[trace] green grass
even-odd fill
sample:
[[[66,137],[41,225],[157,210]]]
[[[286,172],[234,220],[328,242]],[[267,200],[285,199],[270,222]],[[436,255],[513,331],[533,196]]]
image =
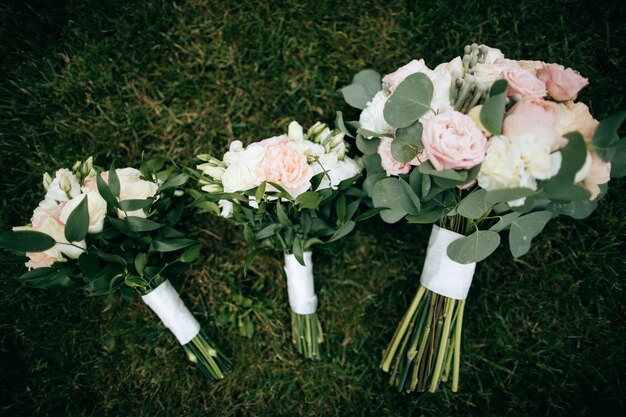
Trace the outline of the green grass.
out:
[[[353,235],[314,257],[326,356],[320,363],[302,360],[291,347],[286,288],[280,274],[281,255],[270,253],[256,261],[248,277],[241,276],[246,250],[240,230],[214,217],[193,215],[189,230],[204,242],[203,258],[173,282],[212,338],[234,360],[234,373],[221,383],[206,383],[188,362],[181,347],[140,300],[116,302],[112,310],[102,313],[107,301],[66,290],[41,291],[24,287],[16,279],[22,267],[4,266],[0,272],[0,414],[67,416],[209,416],[378,415],[601,416],[622,415],[625,405],[625,267],[626,205],[621,197],[626,181],[611,181],[609,195],[587,221],[558,218],[536,239],[530,253],[516,262],[504,247],[479,265],[466,310],[460,392],[405,396],[391,390],[377,363],[416,289],[429,229],[401,224],[389,226],[377,220],[361,225]],[[347,110],[336,90],[349,83],[353,74],[369,66],[388,73],[413,58],[424,57],[431,66],[460,54],[463,44],[474,41],[499,47],[509,56],[559,62],[577,69],[592,82],[581,96],[599,119],[626,106],[626,10],[620,2],[538,1],[445,2],[438,0],[393,2],[231,2],[156,2],[100,1],[32,2],[0,6],[0,205],[0,229],[26,223],[41,194],[40,174],[93,153],[100,165],[134,163],[141,157],[162,154],[191,165],[197,152],[222,153],[230,140],[252,141],[280,133],[294,117],[306,126],[319,119],[332,123],[335,110]],[[254,338],[240,337],[236,323],[218,319],[228,309],[246,315],[240,295],[252,299]]]

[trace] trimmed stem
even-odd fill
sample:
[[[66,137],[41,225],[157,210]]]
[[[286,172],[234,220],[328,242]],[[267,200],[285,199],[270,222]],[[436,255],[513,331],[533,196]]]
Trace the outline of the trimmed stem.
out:
[[[458,316],[456,325],[454,341],[455,345],[454,350],[454,362],[453,371],[452,392],[457,392],[459,383],[460,363],[461,338],[462,332],[463,315],[465,304],[465,300],[461,300],[459,303],[458,312]]]
[[[196,366],[206,378],[212,381],[223,379],[231,370],[231,363],[218,349],[214,347],[212,343],[205,333],[201,330],[191,341],[183,346],[190,361],[194,362]]]
[[[320,344],[323,343],[323,332],[317,313],[302,315],[291,311],[292,325],[292,341],[295,346],[297,351],[309,359],[319,360],[321,356]]]

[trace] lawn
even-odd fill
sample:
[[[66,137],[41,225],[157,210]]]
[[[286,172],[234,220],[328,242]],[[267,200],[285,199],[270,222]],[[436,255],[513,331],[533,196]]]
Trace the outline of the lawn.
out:
[[[234,372],[221,382],[207,383],[187,360],[181,347],[138,297],[129,301],[117,297],[111,310],[103,312],[108,300],[65,289],[41,290],[27,288],[16,279],[24,267],[5,264],[0,272],[0,413],[9,416],[398,416],[419,415],[532,416],[623,416],[626,396],[626,286],[626,203],[619,197],[626,180],[613,180],[606,198],[588,220],[577,221],[563,217],[551,222],[526,256],[514,261],[505,244],[478,266],[466,308],[460,392],[453,395],[446,387],[435,394],[404,395],[393,390],[378,367],[382,352],[417,288],[430,228],[403,224],[388,225],[377,219],[361,224],[351,236],[315,254],[316,282],[326,337],[323,361],[302,360],[291,347],[286,287],[280,273],[282,255],[269,252],[258,258],[246,277],[242,269],[247,252],[241,230],[218,218],[197,214],[188,219],[188,231],[204,243],[202,257],[172,281],[208,333],[234,362]],[[41,174],[93,154],[100,166],[135,164],[142,157],[161,155],[191,166],[197,153],[223,153],[231,140],[253,141],[281,133],[293,118],[308,126],[318,120],[332,123],[337,109],[354,118],[338,91],[359,70],[372,67],[385,74],[414,58],[424,58],[430,66],[461,54],[463,45],[474,42],[496,46],[513,59],[538,59],[574,67],[591,80],[581,97],[598,119],[626,108],[626,9],[620,1],[423,1],[363,2],[75,1],[28,1],[0,5],[0,230],[27,222],[42,193]],[[248,317],[255,330],[252,338],[239,336],[238,319]]]

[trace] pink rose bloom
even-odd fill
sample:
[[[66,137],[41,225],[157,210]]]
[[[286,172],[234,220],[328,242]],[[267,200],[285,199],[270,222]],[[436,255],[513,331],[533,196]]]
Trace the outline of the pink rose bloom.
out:
[[[383,169],[384,169],[388,176],[395,175],[405,174],[409,172],[411,168],[411,163],[403,163],[399,162],[393,158],[391,151],[391,144],[393,141],[393,139],[389,137],[381,137],[380,140],[377,151],[381,158],[381,165]]]
[[[307,157],[298,151],[298,149],[293,144],[283,141],[281,137],[275,137],[258,142],[267,148],[259,166],[260,171],[265,181],[276,183],[281,186],[294,198],[301,194],[309,189],[311,185],[310,181],[314,173],[307,161]]]
[[[427,67],[423,59],[418,60],[413,60],[407,64],[399,68],[393,73],[385,75],[382,80],[383,85],[388,94],[392,94],[400,83],[405,80],[408,76],[420,72],[428,75],[433,71]]]
[[[29,268],[35,268],[50,267],[53,263],[58,262],[64,261],[59,251],[54,250],[54,251],[49,250],[42,252],[27,252],[26,255],[29,259],[29,261],[25,263],[25,266]]]
[[[537,71],[541,68],[542,68],[544,64],[542,61],[526,60],[520,60],[516,62],[520,67],[529,71],[534,75],[536,76]]]
[[[435,169],[439,171],[450,169],[469,169],[481,163],[485,155],[488,140],[470,117],[457,111],[452,111],[436,115],[425,123],[422,136],[422,141],[424,148],[424,157],[430,161]]]
[[[532,73],[520,67],[510,67],[503,70],[501,73],[502,78],[508,82],[508,95],[518,94],[522,97],[526,97],[541,98],[547,95],[547,91],[545,83],[539,79]]]
[[[577,96],[580,90],[588,84],[588,79],[583,77],[572,69],[570,68],[565,69],[562,65],[556,64],[545,64],[537,72],[537,78],[545,82],[549,96],[558,101],[574,100]]]
[[[557,128],[561,115],[561,111],[558,104],[538,98],[526,97],[521,100],[512,107],[507,113],[503,123],[503,127],[502,134],[509,137],[517,136],[525,134],[532,134],[540,138],[545,138],[551,141],[551,150],[561,149],[567,142],[559,132]]]
[[[591,165],[588,173],[586,177],[582,182],[581,185],[588,190],[591,194],[590,200],[593,200],[597,198],[600,192],[599,185],[610,181],[611,163],[603,161],[595,152],[591,152]]]

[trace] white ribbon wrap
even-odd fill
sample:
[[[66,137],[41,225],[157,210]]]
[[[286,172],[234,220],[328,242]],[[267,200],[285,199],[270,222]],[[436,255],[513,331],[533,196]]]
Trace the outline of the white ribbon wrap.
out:
[[[475,269],[476,263],[465,264],[461,264],[449,258],[447,254],[447,248],[450,243],[465,236],[454,232],[434,225],[430,237],[424,265],[420,280],[421,284],[428,289],[434,292],[450,298],[461,300],[466,299],[471,284]]]
[[[285,254],[285,264],[284,268],[287,278],[287,284],[290,308],[296,313],[303,315],[312,314],[316,312],[318,302],[314,287],[313,267],[312,260],[312,252],[304,252],[303,257],[305,262],[305,266],[300,264],[293,254]]]
[[[142,300],[157,314],[163,323],[176,337],[181,345],[184,345],[191,341],[200,331],[200,324],[194,317],[184,304],[177,292],[171,284],[169,280],[165,280],[162,284],[148,294],[142,296]]]

